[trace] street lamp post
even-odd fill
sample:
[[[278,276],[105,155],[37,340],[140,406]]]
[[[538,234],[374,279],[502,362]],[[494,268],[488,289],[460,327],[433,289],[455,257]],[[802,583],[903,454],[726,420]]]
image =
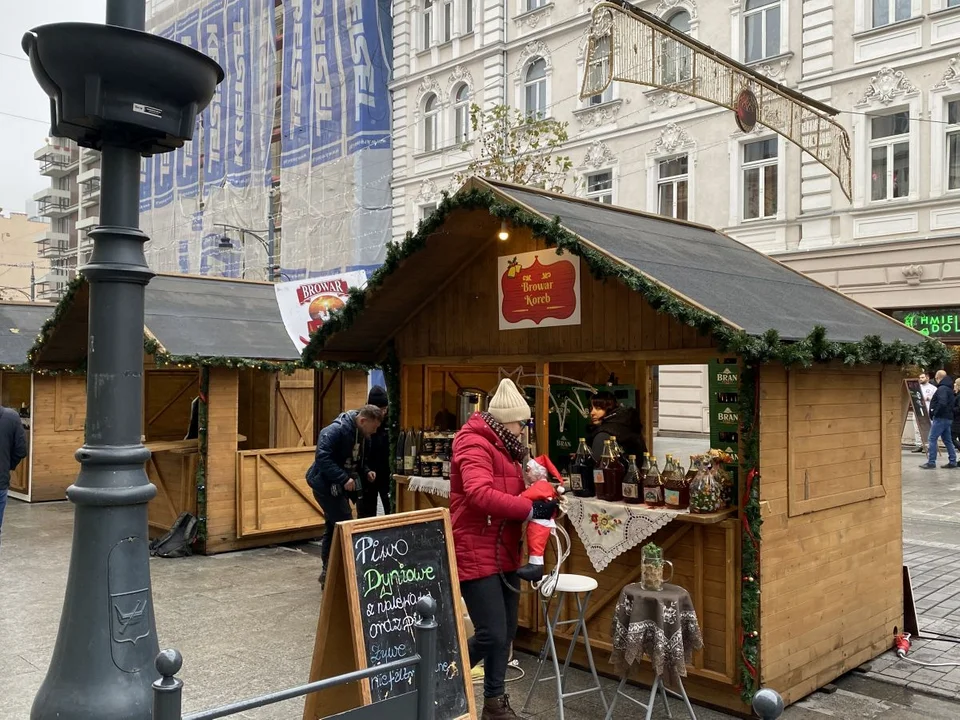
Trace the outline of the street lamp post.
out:
[[[153,663],[158,651],[149,566],[147,504],[156,493],[143,468],[151,453],[141,443],[144,304],[145,285],[153,278],[142,249],[147,236],[138,229],[140,158],[180,148],[191,137],[197,113],[207,106],[224,74],[218,64],[191,48],[145,33],[145,0],[107,0],[106,24],[60,23],[37,27],[25,34],[22,44],[38,82],[51,99],[51,136],[71,138],[81,146],[100,150],[102,174],[101,223],[91,234],[95,242],[89,263],[81,269],[89,284],[89,320],[85,444],[75,454],[81,466],[76,482],[67,489],[67,497],[75,506],[74,532],[65,598],[53,657],[30,714],[33,720],[150,720],[152,709],[151,685],[157,674]]]
[[[267,254],[268,266],[268,280],[273,281],[277,278],[277,272],[278,268],[275,262],[275,225],[273,217],[270,216],[267,230],[253,230],[238,226],[222,223],[214,223],[215,227],[221,227],[227,230],[234,230],[240,233],[241,250],[245,243],[245,235],[248,234],[254,237],[264,248]],[[218,247],[225,250],[233,249],[233,241],[224,234],[220,238]],[[242,259],[243,263],[241,277],[245,276],[245,259]],[[259,233],[267,232],[267,237],[265,240]]]

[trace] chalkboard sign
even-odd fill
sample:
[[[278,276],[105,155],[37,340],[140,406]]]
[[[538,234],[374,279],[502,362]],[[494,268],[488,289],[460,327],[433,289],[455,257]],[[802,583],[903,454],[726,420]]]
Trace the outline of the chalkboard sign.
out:
[[[911,405],[919,430],[921,438],[921,443],[925,448],[928,444],[929,436],[931,428],[931,422],[920,384],[919,379],[908,379],[904,381],[904,386],[909,397]]]
[[[416,620],[414,609],[419,598],[429,595],[439,604],[436,617],[438,622],[436,687],[438,720],[447,720],[469,714],[457,621],[458,605],[454,604],[444,524],[441,519],[428,522],[353,533],[351,538],[356,580],[359,597],[367,666],[382,664],[410,655],[413,647],[413,626]],[[375,676],[369,681],[373,702],[414,690],[413,668]]]
[[[331,551],[310,678],[310,682],[398,660],[415,653],[416,603],[427,594],[437,602],[437,666],[435,675],[427,680],[436,684],[436,720],[476,719],[476,714],[463,621],[459,611],[461,604],[449,514],[445,508],[427,510],[339,523]],[[363,705],[379,702],[415,690],[417,680],[415,666],[373,676],[370,680],[309,695],[305,704],[304,720],[314,720]]]

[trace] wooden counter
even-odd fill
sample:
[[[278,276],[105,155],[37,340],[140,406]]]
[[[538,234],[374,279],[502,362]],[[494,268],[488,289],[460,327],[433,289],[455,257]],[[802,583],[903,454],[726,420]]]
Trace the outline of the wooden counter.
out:
[[[674,565],[673,582],[689,590],[704,636],[704,650],[695,653],[685,686],[692,697],[704,702],[742,712],[743,708],[736,689],[739,594],[739,524],[736,508],[708,515],[682,514],[648,540],[663,547],[665,558]],[[609,659],[612,648],[612,625],[615,607],[623,586],[640,580],[640,545],[620,555],[600,573],[594,569],[578,536],[569,521],[563,520],[572,543],[571,553],[563,568],[564,572],[592,576],[600,585],[591,598],[587,616],[587,626],[598,671],[612,677],[615,673]],[[544,623],[535,593],[524,593],[521,598],[520,619],[516,648],[538,653],[546,636],[542,631]],[[449,506],[448,499],[437,495],[409,490],[409,477],[395,476],[397,512]],[[565,626],[557,630],[558,652],[566,653],[572,626]],[[573,598],[567,598],[561,620],[575,619],[576,605]],[[644,662],[643,670],[635,676],[642,681],[650,683],[649,662]],[[585,668],[586,659],[579,644],[573,661]]]

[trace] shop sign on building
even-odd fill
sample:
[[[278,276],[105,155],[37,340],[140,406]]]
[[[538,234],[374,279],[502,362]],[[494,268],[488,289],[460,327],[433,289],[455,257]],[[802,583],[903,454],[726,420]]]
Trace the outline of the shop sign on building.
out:
[[[553,249],[498,257],[499,330],[578,325],[581,321],[580,294],[580,258],[568,253],[558,255]]]
[[[338,275],[274,284],[278,304],[287,332],[299,353],[308,344],[310,335],[318,330],[329,317],[331,312],[342,309],[346,304],[351,286],[361,288],[366,284],[366,273],[361,270]]]
[[[956,307],[942,308],[901,310],[892,312],[893,317],[912,329],[926,336],[942,340],[960,340],[960,308]]]

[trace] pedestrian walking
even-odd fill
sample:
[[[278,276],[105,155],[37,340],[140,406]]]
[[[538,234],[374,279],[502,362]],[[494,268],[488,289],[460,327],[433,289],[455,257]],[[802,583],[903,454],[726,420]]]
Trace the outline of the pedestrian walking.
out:
[[[954,417],[952,423],[952,436],[955,448],[960,448],[960,376],[954,382],[954,386],[953,388],[955,397],[954,404]]]
[[[932,398],[935,393],[937,388],[935,384],[930,382],[927,372],[921,372],[918,377],[920,386],[920,390],[928,419],[930,416],[930,405]],[[918,453],[922,453],[926,450],[921,435],[919,421],[915,414],[914,416],[915,436],[915,448],[913,452]]]
[[[511,645],[517,630],[519,595],[513,588],[521,587],[516,572],[521,565],[521,536],[523,522],[529,519],[550,519],[558,505],[550,500],[532,501],[520,495],[526,489],[522,470],[529,452],[520,439],[524,424],[532,417],[527,401],[510,379],[504,379],[488,405],[487,412],[473,414],[454,439],[451,466],[450,506],[460,588],[475,631],[468,643],[471,668],[484,661],[484,706],[480,720],[509,720],[517,717],[505,692],[506,672]]]
[[[377,513],[377,499],[381,501],[385,514],[390,514],[392,510],[390,499],[391,478],[390,473],[390,447],[387,418],[388,408],[388,399],[386,390],[380,386],[374,386],[368,393],[367,403],[380,409],[383,417],[381,424],[370,438],[368,456],[368,467],[375,475],[374,480],[365,482],[363,495],[357,506],[358,518],[376,517]]]
[[[0,406],[0,530],[2,530],[2,525],[10,483],[10,475],[27,455],[25,434],[22,422],[18,413],[12,409]]]
[[[369,445],[368,440],[380,426],[382,419],[382,411],[374,405],[366,405],[358,410],[343,413],[322,430],[318,438],[314,462],[308,470],[306,478],[325,517],[325,532],[321,549],[323,568],[319,580],[322,586],[325,580],[334,531],[337,523],[352,519],[350,499],[357,503],[362,494],[361,477],[372,482],[375,478],[374,471],[369,467],[366,455]]]
[[[926,469],[936,469],[937,447],[938,440],[942,439],[948,451],[948,464],[944,465],[945,468],[957,468],[956,449],[953,442],[952,433],[952,427],[954,416],[955,395],[953,390],[954,382],[943,369],[936,373],[935,379],[937,387],[930,404],[931,431],[930,431],[927,462],[919,467]]]

